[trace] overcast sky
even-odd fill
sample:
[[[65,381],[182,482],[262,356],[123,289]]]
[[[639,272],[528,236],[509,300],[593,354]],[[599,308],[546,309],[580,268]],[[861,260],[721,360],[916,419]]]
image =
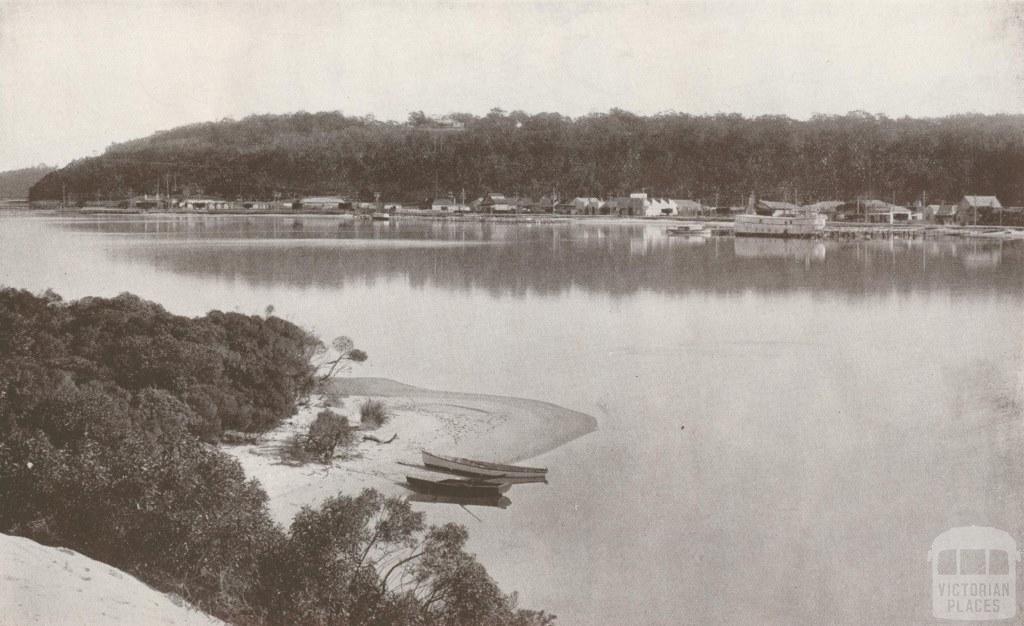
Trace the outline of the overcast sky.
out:
[[[238,2],[15,2],[0,0],[0,171],[42,162],[56,164],[102,152],[107,145],[182,124],[258,113],[332,110],[404,121],[409,111],[485,113],[493,107],[531,112],[555,111],[574,116],[618,107],[645,114],[669,110],[694,113],[784,114],[796,117],[861,110],[893,116],[933,116],[961,112],[1024,112],[1024,7],[1007,3],[746,3],[570,2],[402,3]]]

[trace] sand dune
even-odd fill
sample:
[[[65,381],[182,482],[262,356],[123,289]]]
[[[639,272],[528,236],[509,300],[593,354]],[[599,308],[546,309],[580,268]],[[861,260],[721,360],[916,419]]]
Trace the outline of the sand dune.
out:
[[[179,598],[154,590],[127,573],[68,549],[45,546],[25,538],[0,534],[0,624],[14,626],[34,624],[144,625],[157,624],[204,625],[224,623],[192,608]]]

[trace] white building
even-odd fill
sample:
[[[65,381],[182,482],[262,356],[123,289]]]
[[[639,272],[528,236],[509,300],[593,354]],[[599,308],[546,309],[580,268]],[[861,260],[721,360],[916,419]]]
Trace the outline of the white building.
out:
[[[666,198],[649,198],[644,206],[644,214],[647,216],[661,216],[678,215],[678,205],[674,200]]]
[[[455,198],[448,196],[435,198],[431,201],[431,210],[442,212],[464,212],[469,211],[469,207],[459,202]]]
[[[204,198],[192,198],[182,201],[181,206],[187,209],[200,211],[219,210],[231,208],[231,203],[224,200]]]
[[[299,203],[303,209],[316,210],[336,210],[346,208],[351,206],[350,201],[343,197],[331,196],[320,196],[316,197],[310,197],[302,198]]]

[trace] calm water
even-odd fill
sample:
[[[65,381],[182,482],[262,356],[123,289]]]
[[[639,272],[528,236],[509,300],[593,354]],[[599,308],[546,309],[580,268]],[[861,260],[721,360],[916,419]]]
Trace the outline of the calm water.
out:
[[[472,547],[505,589],[519,589],[524,606],[546,608],[568,624],[740,622],[910,622],[931,620],[928,551],[932,538],[952,525],[995,525],[1024,540],[1022,417],[1024,413],[1024,247],[959,241],[835,243],[666,238],[660,225],[505,225],[416,221],[355,224],[333,218],[144,217],[80,219],[8,217],[0,218],[0,283],[36,291],[51,287],[69,298],[131,291],[185,315],[214,308],[261,314],[267,306],[325,338],[347,333],[372,356],[358,375],[382,375],[424,387],[526,396],[595,414],[601,430],[534,460],[551,468],[550,486],[515,490],[509,510],[476,510],[479,522],[458,509],[423,504],[437,522],[450,518],[470,526]]]

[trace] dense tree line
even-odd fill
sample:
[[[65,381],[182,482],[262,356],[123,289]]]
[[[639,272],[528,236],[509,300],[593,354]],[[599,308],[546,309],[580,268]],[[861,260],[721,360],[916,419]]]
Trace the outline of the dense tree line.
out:
[[[191,433],[214,440],[225,430],[256,431],[269,429],[294,411],[296,401],[311,390],[315,368],[310,359],[322,351],[321,342],[296,326],[277,317],[264,318],[214,311],[197,320],[173,315],[156,304],[126,293],[113,299],[87,298],[64,305],[51,297],[41,300],[25,292],[5,291],[0,316],[0,355],[5,355],[5,362],[18,363],[22,357],[54,371],[62,371],[70,385],[95,384],[112,385],[127,392],[163,402],[180,402],[187,409],[185,425]]]
[[[291,197],[304,194],[339,193],[369,201],[377,191],[387,199],[418,201],[444,193],[465,191],[469,199],[489,190],[535,198],[556,192],[560,197],[618,195],[646,188],[653,195],[701,199],[708,203],[733,204],[750,193],[806,201],[854,198],[862,194],[905,203],[926,193],[930,199],[952,201],[967,193],[998,195],[1005,203],[1024,203],[1024,115],[961,115],[935,119],[891,118],[856,112],[841,116],[821,115],[803,122],[780,116],[745,118],[737,114],[704,116],[670,113],[644,117],[619,110],[574,119],[554,113],[531,114],[494,110],[486,116],[451,115],[464,125],[461,129],[439,128],[415,111],[407,124],[332,113],[265,115],[186,126],[110,147],[102,156],[83,159],[47,176],[32,189],[32,199],[60,199],[63,184],[79,200],[113,199],[163,189],[238,198]]]
[[[304,508],[286,532],[270,519],[261,485],[245,477],[238,462],[201,439],[226,424],[263,429],[290,413],[298,396],[312,384],[314,369],[307,358],[316,341],[287,321],[214,312],[195,320],[175,316],[132,295],[64,303],[57,295],[0,289],[0,516],[0,531],[71,548],[132,573],[160,590],[175,592],[208,612],[240,624],[548,624],[553,619],[545,613],[515,609],[515,597],[504,595],[475,559],[464,551],[466,532],[455,524],[430,529],[406,501],[371,492],[328,499],[319,509]]]

